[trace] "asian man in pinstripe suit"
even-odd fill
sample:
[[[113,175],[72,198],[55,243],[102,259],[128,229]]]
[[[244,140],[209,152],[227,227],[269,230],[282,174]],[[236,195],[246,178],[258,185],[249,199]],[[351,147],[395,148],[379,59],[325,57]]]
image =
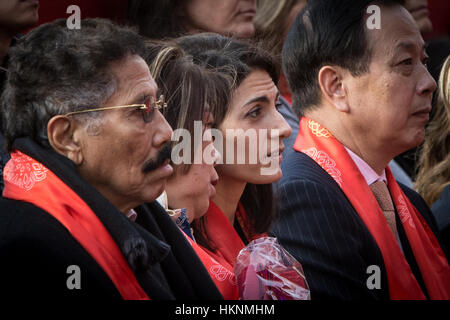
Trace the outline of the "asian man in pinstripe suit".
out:
[[[421,143],[431,107],[431,98],[436,85],[426,68],[426,54],[423,40],[412,18],[400,0],[348,0],[336,1],[316,0],[309,2],[296,18],[283,48],[283,67],[292,91],[294,109],[302,116],[299,133],[292,152],[287,156],[282,165],[283,177],[279,186],[281,214],[272,231],[279,239],[282,245],[302,263],[311,291],[311,299],[377,299],[450,299],[450,268],[441,248],[435,222],[423,199],[412,190],[396,182],[387,164],[397,155]]]

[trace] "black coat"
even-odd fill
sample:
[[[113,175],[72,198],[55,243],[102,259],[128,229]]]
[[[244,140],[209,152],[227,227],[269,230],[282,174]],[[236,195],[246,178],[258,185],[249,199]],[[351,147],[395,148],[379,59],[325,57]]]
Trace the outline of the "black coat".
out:
[[[282,164],[283,177],[278,187],[281,210],[279,219],[275,224],[272,231],[282,244],[303,266],[306,278],[311,290],[311,299],[339,299],[346,300],[369,299],[389,299],[387,276],[381,252],[369,231],[339,186],[330,175],[308,156],[303,153],[295,151],[290,153]],[[437,234],[436,224],[430,211],[422,198],[412,190],[400,184],[405,194],[422,215],[435,234]],[[405,255],[417,280],[426,294],[425,286],[400,221],[396,214],[399,235]],[[367,280],[372,273],[367,273],[367,268],[372,265],[380,266],[381,274],[381,289],[368,289]]]
[[[79,176],[73,163],[68,159],[52,151],[38,146],[29,139],[18,139],[15,143],[15,147],[42,163],[62,180],[86,202],[104,225],[118,246],[134,273],[138,282],[151,299],[187,299],[218,300],[222,297],[203,265],[181,232],[160,205],[155,202],[135,208],[139,216],[135,223],[121,213],[97,191]],[[64,226],[45,211],[29,203],[1,198],[0,203],[0,286],[8,298],[64,298],[68,297],[120,299],[120,294],[104,271],[80,244],[75,240]],[[67,268],[72,265],[79,266],[81,273],[81,289],[68,289],[66,283],[71,273],[67,274]]]

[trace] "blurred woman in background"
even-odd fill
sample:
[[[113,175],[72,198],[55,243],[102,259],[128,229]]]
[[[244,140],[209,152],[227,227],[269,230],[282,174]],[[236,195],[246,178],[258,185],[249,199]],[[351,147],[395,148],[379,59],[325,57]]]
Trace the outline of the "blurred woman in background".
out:
[[[139,33],[150,39],[155,39],[174,38],[186,34],[191,34],[201,32],[214,32],[228,36],[234,36],[240,38],[248,38],[253,36],[254,32],[254,27],[253,20],[256,10],[255,0],[229,0],[225,1],[209,0],[186,0],[182,1],[172,0],[129,0],[128,19],[130,24],[137,25],[139,29]]]
[[[450,258],[450,56],[448,56],[444,63],[440,74],[438,94],[434,109],[434,115],[426,130],[426,136],[422,148],[418,164],[418,173],[415,186],[417,190],[431,207],[441,234],[442,241],[447,250],[447,257]]]

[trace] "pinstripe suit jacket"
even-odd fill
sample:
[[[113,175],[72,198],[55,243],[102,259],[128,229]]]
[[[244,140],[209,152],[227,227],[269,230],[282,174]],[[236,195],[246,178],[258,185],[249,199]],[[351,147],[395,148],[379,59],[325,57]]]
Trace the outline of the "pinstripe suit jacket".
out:
[[[286,249],[302,264],[311,292],[311,299],[341,299],[345,300],[364,299],[389,300],[387,276],[381,253],[374,239],[350,202],[333,178],[309,157],[302,153],[295,151],[290,153],[282,164],[283,177],[278,186],[280,205],[280,215],[273,227],[272,232]],[[422,198],[412,190],[400,184],[405,194],[426,220],[433,232],[437,235],[436,223],[429,209]],[[413,273],[427,296],[426,288],[397,214],[397,225],[405,256],[409,263]],[[379,266],[381,271],[381,289],[371,289],[367,288],[367,279],[373,273],[368,273],[367,268],[372,265]]]

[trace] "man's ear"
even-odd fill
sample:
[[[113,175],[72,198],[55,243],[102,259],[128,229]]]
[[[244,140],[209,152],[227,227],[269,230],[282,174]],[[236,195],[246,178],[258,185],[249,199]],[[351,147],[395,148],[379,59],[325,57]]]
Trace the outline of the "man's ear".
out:
[[[345,73],[343,69],[338,67],[332,66],[323,66],[319,72],[318,79],[322,94],[322,98],[329,102],[333,106],[340,112],[349,112],[350,108],[348,102],[347,91],[346,86],[344,81]]]
[[[52,146],[54,150],[72,160],[76,165],[80,165],[82,163],[83,159],[81,144],[81,137],[83,128],[79,124],[79,123],[65,116],[59,115],[50,119],[47,126],[47,133],[50,145]]]

